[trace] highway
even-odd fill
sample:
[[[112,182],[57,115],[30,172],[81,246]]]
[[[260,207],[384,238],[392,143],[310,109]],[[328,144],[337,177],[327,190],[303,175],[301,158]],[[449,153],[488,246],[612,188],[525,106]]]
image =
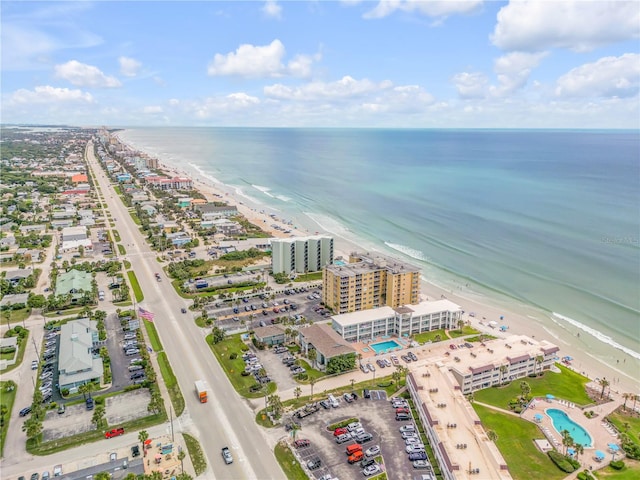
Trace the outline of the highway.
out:
[[[237,394],[203,338],[206,333],[195,325],[190,315],[181,314],[180,309],[189,305],[174,290],[140,231],[114,190],[93,152],[93,145],[90,141],[86,150],[87,163],[102,191],[104,199],[113,218],[122,243],[128,254],[124,256],[130,262],[144,294],[144,301],[139,305],[155,314],[154,322],[165,351],[170,361],[186,403],[185,413],[175,422],[187,422],[197,429],[197,436],[207,457],[209,467],[202,477],[220,479],[265,479],[286,478],[275,458],[266,435],[256,423],[249,402]],[[194,383],[200,379],[206,380],[213,389],[206,404],[201,404],[196,396]],[[225,466],[220,449],[227,445],[233,453],[234,463]],[[164,280],[159,282],[153,277],[157,271]]]

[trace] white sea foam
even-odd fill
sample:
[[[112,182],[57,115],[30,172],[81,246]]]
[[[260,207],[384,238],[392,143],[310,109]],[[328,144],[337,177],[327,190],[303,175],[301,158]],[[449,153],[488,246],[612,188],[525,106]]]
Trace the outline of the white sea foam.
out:
[[[608,336],[599,331],[585,325],[569,317],[553,312],[552,311],[553,316],[576,327],[581,330],[591,335],[602,342],[622,351],[635,358],[640,360],[640,353],[633,350],[618,343]]]
[[[251,186],[255,189],[268,196],[272,198],[275,198],[273,197],[275,196],[270,193],[268,193],[272,190],[268,187],[252,184]]]
[[[429,262],[429,258],[421,251],[404,245],[398,244],[393,243],[385,241],[385,245],[410,257],[419,260],[426,262]]]
[[[250,202],[256,205],[263,205],[263,202],[262,202],[255,198],[250,196],[245,193],[244,192],[241,187],[229,185],[230,188],[233,188],[234,193],[236,196],[244,198]]]
[[[284,202],[288,202],[291,201],[291,198],[284,195],[278,194],[279,195],[275,195],[275,199],[276,198]]]
[[[199,173],[199,175],[206,179],[211,181],[215,184],[222,184],[222,182],[212,175],[207,173],[201,168],[198,165],[191,163],[188,164]]]

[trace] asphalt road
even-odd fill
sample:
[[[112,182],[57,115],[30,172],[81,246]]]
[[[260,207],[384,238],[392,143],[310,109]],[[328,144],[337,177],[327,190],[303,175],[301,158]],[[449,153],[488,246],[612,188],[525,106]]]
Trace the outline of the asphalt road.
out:
[[[197,428],[199,440],[207,457],[209,467],[204,477],[220,479],[272,479],[285,477],[266,441],[266,437],[256,424],[249,403],[240,399],[204,340],[204,332],[179,310],[189,304],[175,292],[169,280],[162,272],[153,253],[114,190],[93,153],[93,146],[89,144],[87,150],[88,165],[93,171],[115,223],[127,253],[126,257],[135,272],[144,295],[144,301],[139,305],[155,314],[154,322],[185,399],[186,407],[182,417]],[[194,382],[201,379],[206,380],[213,388],[207,404],[200,404],[196,396]],[[227,445],[232,451],[234,459],[233,465],[224,465],[220,449]],[[153,276],[158,271],[165,281],[157,282]]]

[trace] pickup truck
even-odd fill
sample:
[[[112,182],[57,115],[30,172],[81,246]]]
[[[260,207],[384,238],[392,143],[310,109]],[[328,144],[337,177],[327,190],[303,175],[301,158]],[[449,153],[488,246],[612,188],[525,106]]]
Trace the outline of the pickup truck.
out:
[[[223,447],[222,450],[222,456],[225,462],[225,464],[229,464],[233,463],[233,458],[231,453],[228,447]]]
[[[113,429],[109,431],[105,432],[105,438],[109,439],[117,436],[122,435],[126,432],[124,428],[116,428],[118,429]]]

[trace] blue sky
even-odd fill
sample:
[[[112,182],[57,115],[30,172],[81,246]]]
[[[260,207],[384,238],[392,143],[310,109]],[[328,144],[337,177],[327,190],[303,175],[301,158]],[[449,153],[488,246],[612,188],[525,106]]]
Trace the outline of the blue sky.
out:
[[[639,128],[640,119],[640,4],[636,1],[521,1],[499,2],[467,1],[247,1],[15,2],[1,1],[1,122],[125,126],[297,126],[320,127],[476,128]]]

